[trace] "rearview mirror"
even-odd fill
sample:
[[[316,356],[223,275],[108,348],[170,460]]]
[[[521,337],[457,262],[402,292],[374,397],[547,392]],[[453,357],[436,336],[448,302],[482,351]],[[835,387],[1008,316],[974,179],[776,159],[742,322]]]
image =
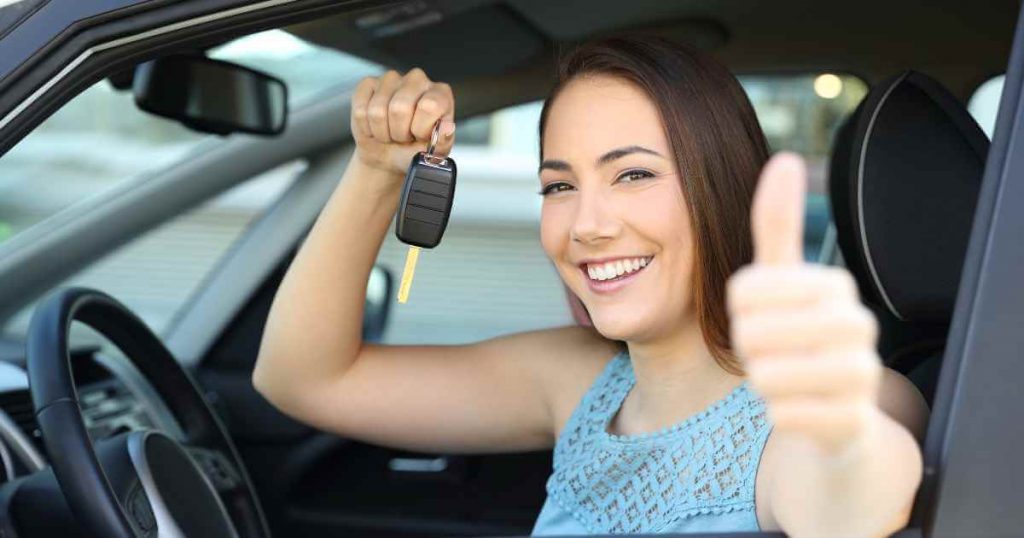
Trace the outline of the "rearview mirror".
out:
[[[138,107],[150,113],[176,120],[188,127],[198,131],[222,135],[238,132],[244,132],[263,135],[277,135],[285,129],[287,114],[287,88],[281,80],[261,72],[231,63],[193,55],[179,55],[166,57],[138,65],[135,70],[132,84],[135,101]]]

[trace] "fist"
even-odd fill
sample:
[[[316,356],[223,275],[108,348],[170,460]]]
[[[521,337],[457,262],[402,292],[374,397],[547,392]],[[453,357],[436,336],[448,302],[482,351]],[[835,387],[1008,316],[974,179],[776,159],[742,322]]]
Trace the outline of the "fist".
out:
[[[754,262],[738,271],[727,283],[727,299],[733,347],[742,360],[751,386],[765,399],[769,417],[779,434],[801,436],[834,453],[856,442],[865,432],[877,410],[877,397],[883,368],[875,350],[878,329],[874,316],[860,303],[855,282],[845,269],[803,263],[803,225],[806,173],[802,159],[792,154],[780,154],[772,158],[762,172],[752,208],[751,221],[755,251]]]
[[[351,106],[351,129],[357,146],[356,157],[371,167],[404,176],[415,153],[426,150],[435,124],[441,119],[440,131],[434,154],[448,155],[454,143],[454,98],[450,85],[431,81],[421,69],[415,68],[403,75],[391,70],[378,77],[368,77],[361,80],[354,89]]]

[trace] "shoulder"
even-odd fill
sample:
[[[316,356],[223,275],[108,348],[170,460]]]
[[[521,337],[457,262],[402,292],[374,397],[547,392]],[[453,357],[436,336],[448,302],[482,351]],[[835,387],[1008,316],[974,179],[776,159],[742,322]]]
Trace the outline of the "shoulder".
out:
[[[531,368],[538,377],[538,382],[544,387],[552,417],[555,439],[586,392],[615,356],[626,349],[622,342],[606,339],[592,327],[567,326],[523,333],[514,337],[520,340],[517,345],[522,348],[522,353],[533,357]]]
[[[889,368],[884,368],[879,391],[878,406],[883,411],[910,431],[917,441],[919,445],[923,444],[924,437],[930,412],[924,398],[914,384],[901,374]]]
[[[929,410],[924,398],[915,386],[903,375],[885,366],[881,377],[877,406],[894,420],[904,426],[915,438],[919,445],[922,444],[928,420]],[[774,462],[779,460],[787,450],[777,436],[770,434],[762,453],[761,464],[757,474],[756,485],[756,503],[757,517],[762,530],[780,530],[771,514],[769,487]]]

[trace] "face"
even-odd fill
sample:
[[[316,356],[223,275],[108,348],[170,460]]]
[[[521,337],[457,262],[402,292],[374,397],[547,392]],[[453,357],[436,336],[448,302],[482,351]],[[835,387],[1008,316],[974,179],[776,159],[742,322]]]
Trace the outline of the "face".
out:
[[[694,254],[692,234],[678,170],[656,106],[640,89],[619,78],[597,75],[575,79],[566,85],[550,107],[544,135],[540,182],[544,194],[541,224],[541,243],[566,284],[584,303],[598,331],[607,338],[630,341],[646,341],[676,330],[691,317],[691,283]]]

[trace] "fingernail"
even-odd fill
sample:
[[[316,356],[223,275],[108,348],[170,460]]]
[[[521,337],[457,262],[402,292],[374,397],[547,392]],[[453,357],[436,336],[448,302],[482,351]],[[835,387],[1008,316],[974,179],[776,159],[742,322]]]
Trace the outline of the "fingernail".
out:
[[[445,137],[449,137],[453,136],[454,132],[455,132],[456,126],[454,122],[449,120],[443,120],[442,131]]]

